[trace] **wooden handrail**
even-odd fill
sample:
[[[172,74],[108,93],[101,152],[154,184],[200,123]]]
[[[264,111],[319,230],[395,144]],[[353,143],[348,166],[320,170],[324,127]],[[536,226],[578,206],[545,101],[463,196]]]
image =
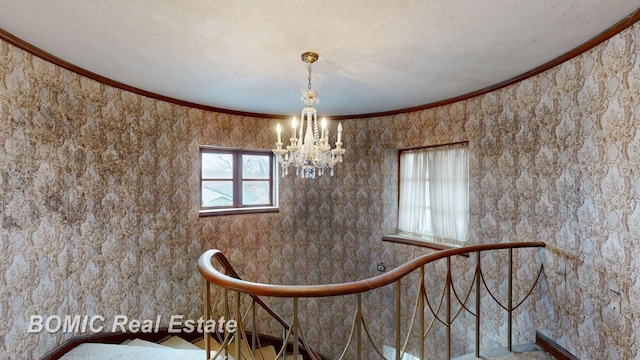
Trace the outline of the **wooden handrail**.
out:
[[[216,254],[210,257],[208,263],[211,267],[211,259],[214,257],[219,261],[222,266],[227,272],[228,276],[223,274],[222,275],[236,279],[242,281],[241,277],[236,271],[228,260],[221,251],[217,250],[210,250],[201,255],[198,262],[198,266],[200,269],[200,262],[207,253],[212,252],[216,252]],[[262,308],[287,330],[289,329],[289,324],[278,314],[261,299],[257,295],[259,294],[250,294],[251,298]],[[202,275],[202,270],[200,270],[200,271]],[[213,269],[217,272],[217,270]]]
[[[485,251],[531,247],[546,247],[545,242],[519,242],[515,243],[506,243],[477,245],[439,251],[421,256],[402,265],[386,273],[367,279],[352,282],[333,284],[311,285],[303,285],[299,286],[264,284],[240,280],[235,272],[231,276],[221,273],[212,264],[213,257],[227,270],[232,269],[231,265],[222,252],[214,249],[208,250],[202,254],[198,260],[198,268],[201,275],[211,283],[221,287],[257,296],[286,297],[298,298],[303,297],[324,297],[337,296],[361,293],[382,287],[395,282],[416,269],[426,264],[439,259],[459,255]]]

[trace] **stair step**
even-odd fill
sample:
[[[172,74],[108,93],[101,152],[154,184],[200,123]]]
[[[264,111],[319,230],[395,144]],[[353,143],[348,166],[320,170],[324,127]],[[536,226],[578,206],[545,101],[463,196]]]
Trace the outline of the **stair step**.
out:
[[[97,360],[126,359],[151,360],[200,360],[206,358],[204,348],[204,337],[193,344],[177,336],[164,338],[160,343],[137,339],[128,340],[120,344],[84,343],[77,346],[63,356],[61,360],[84,360],[88,359]],[[242,341],[240,349],[242,356],[236,356],[235,343],[231,342],[228,347],[229,356],[225,357],[225,351],[216,339],[210,338],[211,351],[211,359],[220,351],[219,360],[233,360],[243,358],[251,358],[250,353],[256,360],[277,360],[282,358],[276,358],[277,352],[273,345],[263,347],[252,352],[246,341]],[[294,360],[293,355],[287,354],[286,360]],[[303,360],[303,356],[299,354],[296,360]]]
[[[221,344],[213,338],[214,337],[209,336],[211,355],[213,357],[219,353],[220,354],[219,359],[223,359],[226,354]],[[205,349],[205,341],[204,337],[193,344],[197,347],[203,350]],[[231,355],[226,360],[235,360],[235,356]]]
[[[507,360],[554,360],[555,358],[541,349],[540,347],[535,344],[526,344],[524,345],[514,346],[511,353],[505,348],[494,349],[485,351],[481,351],[481,357],[484,359]],[[455,358],[452,360],[477,360],[474,353]]]
[[[276,360],[277,351],[276,353],[275,347],[270,345],[270,346],[263,347],[259,349],[254,350],[253,355],[254,353],[254,357],[258,360]]]
[[[253,357],[258,360],[277,360],[277,352],[274,346],[270,345],[253,351]],[[224,356],[224,350],[219,342],[213,338],[210,337],[211,350],[215,353],[221,350],[221,356]],[[249,354],[251,353],[250,347],[246,341],[241,342],[241,353],[243,354],[243,358],[250,358]],[[229,353],[229,360],[233,360],[239,358],[236,354],[234,340],[228,345]],[[204,336],[203,338],[192,344],[200,349],[204,349]],[[287,360],[294,360],[293,355],[289,354],[287,356]],[[298,360],[303,360],[303,355],[298,355]]]
[[[60,358],[62,360],[85,360],[89,359],[94,360],[131,359],[144,360],[201,360],[206,358],[204,350],[194,350],[176,349],[163,346],[158,347],[136,346],[113,344],[91,343],[84,343],[77,346]]]
[[[252,351],[246,341],[242,340],[241,342],[240,340],[240,354],[242,354],[242,356],[236,353],[236,346],[235,339],[231,342],[228,347],[229,354],[234,358],[239,359],[245,358],[250,358],[252,353]]]
[[[200,348],[194,344],[190,342],[185,340],[178,336],[172,336],[165,339],[158,344],[172,348],[181,349],[200,350]]]
[[[151,347],[149,348],[165,348],[165,346],[161,345],[160,344],[148,341],[139,339],[136,338],[129,341],[124,344],[126,346]]]

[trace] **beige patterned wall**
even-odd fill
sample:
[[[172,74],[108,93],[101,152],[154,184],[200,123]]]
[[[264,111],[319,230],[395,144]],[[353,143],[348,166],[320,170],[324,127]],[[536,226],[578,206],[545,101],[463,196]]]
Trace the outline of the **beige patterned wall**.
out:
[[[198,148],[200,144],[250,148],[272,148],[274,121],[219,114],[172,105],[113,89],[51,65],[5,43],[0,43],[0,246],[0,328],[5,329],[0,344],[2,358],[35,358],[70,335],[26,334],[28,315],[102,314],[108,319],[117,313],[139,318],[183,314],[194,319],[201,315],[200,280],[194,263],[203,250],[213,247],[223,250],[244,277],[261,282],[300,284],[347,281],[376,275],[375,264],[383,260],[390,268],[425,251],[380,241],[381,235],[394,227],[395,149],[468,140],[471,151],[471,243],[542,240],[550,245],[540,255],[546,267],[542,290],[518,318],[517,339],[532,342],[533,330],[540,330],[583,359],[633,359],[640,355],[640,293],[637,236],[640,232],[640,188],[633,183],[640,169],[640,132],[637,128],[640,103],[640,26],[635,25],[600,46],[556,68],[508,88],[448,106],[396,116],[345,121],[345,140],[348,152],[333,178],[325,177],[312,181],[289,178],[281,180],[281,213],[198,218]],[[309,336],[343,341],[348,325],[340,313],[350,299],[334,304],[336,316],[328,318],[322,301],[305,302]],[[382,289],[367,299],[374,327],[382,328],[392,320],[392,291]],[[497,316],[487,323],[487,333],[502,333]],[[532,277],[530,269],[518,270],[522,280]],[[331,353],[331,347],[323,343],[321,351]]]

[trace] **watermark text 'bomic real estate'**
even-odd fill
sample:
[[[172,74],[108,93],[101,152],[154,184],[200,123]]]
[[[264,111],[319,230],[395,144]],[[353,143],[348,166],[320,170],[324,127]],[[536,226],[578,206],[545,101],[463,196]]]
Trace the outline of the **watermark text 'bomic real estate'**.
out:
[[[125,333],[159,333],[162,316],[158,315],[155,319],[139,319],[131,318],[125,315],[114,315],[110,329],[104,315],[66,315],[62,316],[56,315],[44,316],[31,314],[27,333],[34,334],[43,332],[52,333],[100,333],[106,331]],[[201,317],[196,320],[192,319],[187,319],[182,315],[170,315],[168,324],[167,333],[194,333],[235,332],[237,328],[237,321],[232,319],[227,320],[223,317],[217,319],[205,319]]]

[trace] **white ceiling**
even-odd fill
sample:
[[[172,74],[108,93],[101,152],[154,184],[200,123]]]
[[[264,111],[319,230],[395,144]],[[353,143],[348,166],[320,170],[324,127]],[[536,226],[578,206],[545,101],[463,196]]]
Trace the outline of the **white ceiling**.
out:
[[[307,70],[299,55],[305,51],[316,51],[321,57],[313,66],[312,86],[319,92],[320,103],[316,107],[321,115],[352,115],[389,111],[422,105],[457,96],[495,84],[526,72],[586,42],[636,10],[640,5],[640,0],[342,0],[313,1],[305,0],[234,1],[210,0],[0,0],[0,28],[37,47],[75,65],[113,80],[162,95],[213,107],[264,114],[296,114],[302,109],[300,90],[307,87]]]

